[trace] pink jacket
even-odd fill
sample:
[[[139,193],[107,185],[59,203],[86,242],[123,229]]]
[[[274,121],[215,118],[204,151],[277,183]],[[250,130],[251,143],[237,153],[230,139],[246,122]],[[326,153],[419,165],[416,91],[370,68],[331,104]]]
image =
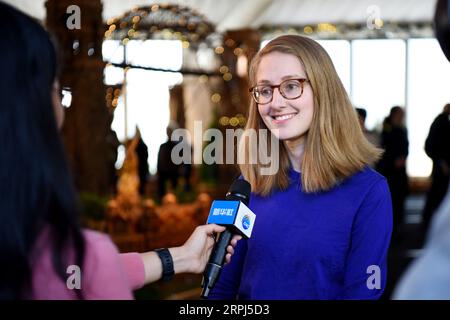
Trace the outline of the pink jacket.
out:
[[[85,230],[83,232],[85,238],[86,246],[84,265],[81,271],[81,290],[84,299],[133,299],[132,291],[144,286],[145,271],[142,259],[138,253],[131,253],[119,254],[118,249],[107,235],[97,232]],[[50,242],[48,230],[44,230],[38,239],[34,248],[31,262],[32,268],[32,286],[31,299],[78,299],[75,289],[69,289],[66,281],[62,281],[55,272],[52,263]],[[69,261],[74,261],[74,254],[72,249],[69,253]],[[67,273],[67,279],[73,275],[73,271]]]

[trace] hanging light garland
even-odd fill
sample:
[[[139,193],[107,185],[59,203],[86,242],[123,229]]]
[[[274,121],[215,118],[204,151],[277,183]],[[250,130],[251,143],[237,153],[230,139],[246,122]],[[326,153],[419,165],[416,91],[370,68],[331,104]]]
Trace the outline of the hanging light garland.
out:
[[[229,127],[227,126],[236,127],[244,127],[247,121],[246,117],[242,114],[239,113],[235,115],[230,117],[228,116],[223,116],[219,118],[219,124],[224,127]]]
[[[261,27],[260,29],[264,35],[264,39],[270,39],[282,34],[296,34],[308,36],[319,39],[370,39],[379,38],[383,39],[390,38],[402,38],[409,37],[420,38],[433,36],[433,28],[432,23],[427,21],[410,23],[408,22],[399,22],[387,21],[379,19],[375,19],[373,28],[368,28],[367,24],[361,23],[340,23],[342,24],[324,23],[294,26],[280,26],[266,25]]]
[[[171,39],[182,40],[184,48],[196,47],[201,43],[205,43],[212,47],[221,42],[221,34],[216,32],[214,25],[206,19],[206,17],[188,7],[174,4],[154,4],[149,6],[136,7],[125,13],[122,16],[107,20],[108,28],[105,33],[105,38],[115,40],[125,41],[134,40],[159,39]]]

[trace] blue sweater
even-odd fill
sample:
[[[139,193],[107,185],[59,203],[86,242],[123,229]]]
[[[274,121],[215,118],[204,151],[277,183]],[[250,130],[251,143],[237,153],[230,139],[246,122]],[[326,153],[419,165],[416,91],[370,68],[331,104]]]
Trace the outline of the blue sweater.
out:
[[[327,192],[309,194],[302,191],[300,173],[291,170],[289,174],[291,183],[288,189],[276,192],[267,198],[252,193],[249,206],[256,215],[256,219],[251,239],[239,241],[230,263],[225,266],[215,287],[210,294],[210,299],[379,299],[386,285],[387,257],[392,228],[392,211],[390,194],[385,178],[368,167],[347,179]]]

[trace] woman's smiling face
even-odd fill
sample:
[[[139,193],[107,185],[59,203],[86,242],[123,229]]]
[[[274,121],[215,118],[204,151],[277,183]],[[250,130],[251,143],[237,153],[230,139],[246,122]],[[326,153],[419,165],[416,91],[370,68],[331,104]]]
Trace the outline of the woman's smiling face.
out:
[[[309,82],[303,82],[303,94],[298,98],[290,100],[283,97],[280,93],[279,88],[273,89],[273,97],[272,101],[266,104],[258,104],[258,111],[265,124],[278,139],[284,141],[293,141],[303,140],[310,127],[312,121],[314,108],[314,101],[312,89]],[[298,58],[294,55],[278,52],[271,52],[262,57],[256,72],[256,85],[278,85],[282,82],[288,79],[307,79],[306,73],[303,66]]]

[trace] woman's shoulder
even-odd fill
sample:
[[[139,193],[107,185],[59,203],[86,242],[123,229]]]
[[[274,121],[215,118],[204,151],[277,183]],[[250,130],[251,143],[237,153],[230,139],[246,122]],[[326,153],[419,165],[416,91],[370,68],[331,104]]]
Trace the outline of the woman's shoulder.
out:
[[[85,239],[87,241],[95,243],[100,242],[112,242],[111,238],[105,233],[89,229],[82,229],[83,236]]]
[[[365,166],[363,169],[357,172],[345,180],[343,184],[348,186],[356,190],[360,193],[367,192],[375,188],[380,189],[384,189],[388,190],[387,182],[385,177],[379,173],[369,166]]]
[[[85,240],[86,248],[86,255],[88,256],[90,255],[101,256],[113,254],[117,254],[119,253],[118,249],[112,240],[107,234],[100,232],[88,229],[82,229],[82,233]]]
[[[72,290],[68,290],[66,284],[58,275],[54,269],[52,247],[53,240],[51,228],[46,225],[41,231],[35,242],[31,255],[30,260],[33,272],[32,274],[33,298],[38,299],[76,299],[77,297]],[[108,235],[99,232],[83,229],[82,233],[85,244],[85,248],[84,263],[82,269],[82,287],[85,287],[84,294],[85,298],[94,297],[93,293],[97,294],[104,285],[97,287],[98,279],[107,274],[118,264],[119,260],[118,250]],[[67,246],[65,250],[66,262],[65,260],[66,268],[70,266],[77,266],[77,262],[75,258],[75,252],[73,246]]]
[[[349,180],[351,180],[356,183],[366,183],[370,182],[375,183],[386,180],[385,177],[378,172],[372,168],[366,165],[363,169],[357,172],[350,177],[349,176]]]
[[[103,249],[106,247],[115,248],[115,246],[111,239],[107,234],[100,232],[88,229],[81,229],[82,235],[85,242],[85,247],[88,249],[92,248]],[[41,231],[36,239],[36,243],[35,248],[40,251],[48,249],[51,249],[49,244],[53,241],[52,231],[49,226],[45,226]]]

